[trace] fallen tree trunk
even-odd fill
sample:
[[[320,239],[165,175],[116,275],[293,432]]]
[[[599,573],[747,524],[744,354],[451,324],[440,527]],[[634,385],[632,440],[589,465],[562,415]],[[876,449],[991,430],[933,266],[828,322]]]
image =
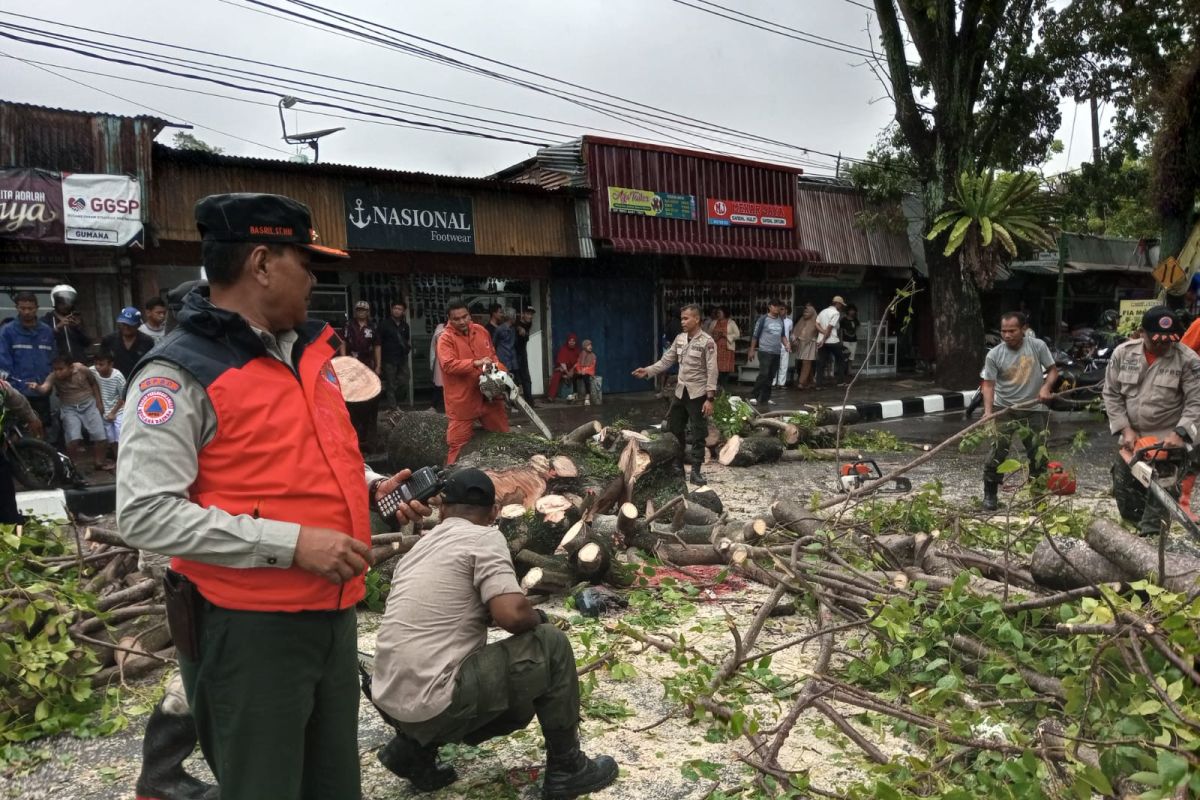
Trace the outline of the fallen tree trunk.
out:
[[[750,427],[756,429],[763,429],[775,436],[786,446],[794,448],[801,440],[801,430],[795,425],[778,419],[761,417],[751,420]]]
[[[448,423],[444,415],[431,411],[417,411],[409,412],[393,411],[384,418],[383,427],[387,428],[386,443],[389,467],[393,473],[402,469],[416,470],[426,466],[439,467],[445,464],[448,453],[446,438]]]
[[[561,442],[581,445],[586,443],[603,430],[602,426],[599,421],[593,420],[574,429],[560,438]]]
[[[718,458],[720,463],[727,466],[745,467],[761,463],[771,463],[779,460],[784,450],[783,444],[777,438],[743,437],[735,435],[729,439],[721,449]]]
[[[1187,593],[1200,587],[1200,559],[1169,552],[1165,554],[1166,574],[1160,576],[1158,543],[1129,533],[1110,520],[1096,519],[1089,525],[1085,539],[1089,547],[1124,571],[1129,580],[1156,576],[1159,584],[1174,592]]]
[[[1053,536],[1044,539],[1038,543],[1031,556],[1030,571],[1037,585],[1052,589],[1072,589],[1095,584],[1124,581],[1128,577],[1125,571],[1091,548],[1084,540],[1069,537]]]
[[[788,498],[779,498],[772,502],[769,509],[774,524],[802,536],[812,536],[826,524],[825,520],[815,515],[806,505]]]

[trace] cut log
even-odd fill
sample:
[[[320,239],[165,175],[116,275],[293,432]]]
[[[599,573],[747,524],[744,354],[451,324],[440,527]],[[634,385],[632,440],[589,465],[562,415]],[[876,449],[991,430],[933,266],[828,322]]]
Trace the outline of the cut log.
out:
[[[572,559],[575,576],[582,579],[596,579],[606,574],[611,564],[612,556],[611,549],[604,547],[600,542],[590,541],[578,550]]]
[[[589,441],[603,430],[603,427],[599,421],[593,420],[578,427],[565,435],[561,437],[560,441],[575,444],[584,444]]]
[[[746,467],[761,463],[770,463],[778,461],[784,449],[783,444],[777,438],[743,437],[735,435],[721,448],[718,459],[721,464],[728,466]]]
[[[800,442],[801,434],[800,430],[797,426],[779,419],[767,418],[756,418],[749,423],[753,429],[763,429],[780,439],[783,444],[792,448]]]
[[[560,478],[575,478],[579,476],[579,471],[574,461],[570,458],[564,455],[555,455],[550,460],[551,467],[556,476]]]
[[[611,450],[620,447],[624,447],[626,442],[631,440],[638,441],[649,441],[651,437],[647,435],[637,432],[618,428],[608,427],[604,427],[600,434],[600,442],[601,446]]]
[[[1128,579],[1132,580],[1157,576],[1159,584],[1174,592],[1186,593],[1200,587],[1200,559],[1171,552],[1166,553],[1166,575],[1159,575],[1159,555],[1156,541],[1133,535],[1122,529],[1118,524],[1108,520],[1098,519],[1089,524],[1085,538],[1088,546],[1124,571]]]
[[[682,524],[709,525],[716,523],[720,518],[720,514],[692,499],[696,493],[692,495],[677,507],[677,517]]]
[[[440,467],[445,464],[448,452],[446,441],[447,419],[444,415],[431,411],[392,412],[385,418],[383,427],[389,429],[386,438],[389,469],[393,472],[403,469],[416,470],[426,466]]]
[[[725,555],[717,551],[710,545],[684,545],[663,543],[655,550],[654,555],[663,561],[680,567],[695,566],[722,565],[727,563]]]
[[[553,553],[558,556],[573,556],[589,539],[589,526],[581,520],[574,523],[566,532]]]
[[[534,502],[534,510],[541,515],[545,522],[552,524],[562,522],[572,512],[577,510],[569,500],[561,495],[545,495]]]
[[[674,436],[664,435],[643,441],[630,439],[617,462],[625,481],[625,500],[631,501],[640,506],[649,501],[661,505],[685,490],[682,471],[679,466],[681,453],[679,442]]]
[[[769,508],[775,525],[779,526],[802,536],[812,536],[825,525],[825,521],[814,514],[806,505],[789,498],[781,498],[775,500]]]
[[[527,550],[522,550],[514,556],[514,565],[519,567],[532,568],[536,567],[565,575],[570,572],[567,560],[555,555],[546,555]]]
[[[1042,539],[1032,552],[1030,570],[1033,578],[1037,585],[1052,589],[1072,589],[1099,583],[1121,582],[1127,578],[1125,571],[1094,550],[1082,539],[1054,536]]]
[[[518,503],[532,509],[537,500],[545,495],[547,486],[544,474],[531,465],[497,470],[484,470],[492,480],[495,489],[496,503],[503,505]]]
[[[785,450],[781,457],[781,461],[823,461],[850,460],[860,459],[862,454],[845,450],[838,451],[832,448],[802,448],[794,450]]]
[[[723,503],[720,497],[712,487],[706,486],[690,492],[686,498],[692,503],[703,506],[707,508],[718,515],[724,512],[724,508]]]
[[[547,455],[540,453],[532,455],[529,461],[529,466],[538,471],[541,476],[545,477],[549,474],[551,467],[550,459]]]
[[[626,470],[632,463],[632,480],[636,481],[654,466],[675,461],[680,457],[680,447],[678,441],[674,436],[663,436],[657,438],[644,440],[630,439],[629,444],[622,453],[618,462],[618,469]]]
[[[521,580],[521,588],[528,593],[535,593],[550,594],[563,591],[574,585],[568,573],[549,570],[539,567],[530,568]]]

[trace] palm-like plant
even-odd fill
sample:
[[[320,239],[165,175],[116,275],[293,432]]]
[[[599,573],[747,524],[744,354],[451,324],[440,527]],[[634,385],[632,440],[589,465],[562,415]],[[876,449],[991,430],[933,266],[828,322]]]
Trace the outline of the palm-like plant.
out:
[[[991,171],[978,175],[963,172],[956,183],[954,196],[950,199],[951,208],[936,218],[926,239],[933,240],[949,228],[950,234],[943,254],[949,256],[958,250],[961,267],[982,289],[991,288],[1000,266],[1016,257],[1018,241],[1050,249],[1055,249],[1055,240],[1047,225],[1050,207],[1044,195],[1039,192],[1039,177],[1032,173],[1003,174],[998,177]]]

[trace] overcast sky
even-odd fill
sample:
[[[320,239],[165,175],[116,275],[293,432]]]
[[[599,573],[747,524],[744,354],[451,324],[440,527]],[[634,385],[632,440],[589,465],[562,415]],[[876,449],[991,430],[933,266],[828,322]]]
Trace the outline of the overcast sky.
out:
[[[292,148],[282,142],[276,103],[281,93],[364,108],[397,116],[456,112],[550,131],[509,130],[496,134],[538,142],[562,141],[587,131],[735,152],[773,162],[782,158],[745,149],[756,146],[805,162],[810,175],[831,175],[834,159],[781,145],[754,144],[736,133],[712,133],[726,142],[702,139],[695,131],[667,131],[658,120],[637,125],[559,99],[298,22],[267,16],[245,0],[113,0],[106,2],[0,0],[0,9],[86,28],[73,31],[0,13],[0,20],[161,54],[169,52],[102,35],[105,31],[336,76],[441,98],[436,100],[291,74],[291,80],[326,84],[378,98],[319,98],[316,90],[296,87],[286,92],[250,75],[227,79],[242,86],[270,90],[263,94],[198,82],[0,38],[0,53],[56,66],[43,68],[0,57],[0,98],[63,108],[133,115],[148,113],[195,125],[194,135],[233,154],[285,159]],[[719,18],[669,0],[312,0],[386,26],[653,107],[815,151],[863,158],[893,114],[893,107],[863,59]],[[286,114],[289,132],[346,127],[321,142],[321,161],[460,175],[487,174],[533,155],[537,145],[495,141],[327,116],[346,112],[315,109],[302,103]],[[870,46],[878,29],[867,30],[872,14],[849,0],[723,0],[719,5],[860,48]],[[1067,102],[1059,135],[1069,149],[1048,164],[1050,174],[1091,159],[1087,109]],[[192,59],[229,64],[211,55],[176,53]],[[171,89],[133,83],[123,77],[180,87]],[[560,122],[525,119],[500,112],[536,115]],[[516,71],[447,53],[512,75]],[[243,64],[234,66],[263,73],[288,73]],[[435,112],[394,106],[398,102],[431,107]],[[523,75],[561,91],[579,90]],[[456,106],[444,101],[488,106],[498,111]],[[112,77],[67,71],[64,67],[107,73]],[[425,119],[451,126],[479,123]],[[273,5],[300,10],[283,0],[269,0]],[[170,128],[157,140],[170,143]]]

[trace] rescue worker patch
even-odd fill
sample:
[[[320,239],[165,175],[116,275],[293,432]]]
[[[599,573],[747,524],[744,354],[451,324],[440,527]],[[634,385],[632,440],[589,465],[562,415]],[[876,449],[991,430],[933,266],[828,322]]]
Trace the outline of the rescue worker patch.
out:
[[[137,403],[137,417],[144,424],[157,426],[166,423],[172,417],[175,412],[174,400],[166,391],[154,390],[143,395]]]
[[[165,389],[171,392],[177,392],[180,388],[180,384],[172,379],[164,377],[151,377],[140,382],[138,387],[139,391],[145,391],[150,388],[157,387]]]

